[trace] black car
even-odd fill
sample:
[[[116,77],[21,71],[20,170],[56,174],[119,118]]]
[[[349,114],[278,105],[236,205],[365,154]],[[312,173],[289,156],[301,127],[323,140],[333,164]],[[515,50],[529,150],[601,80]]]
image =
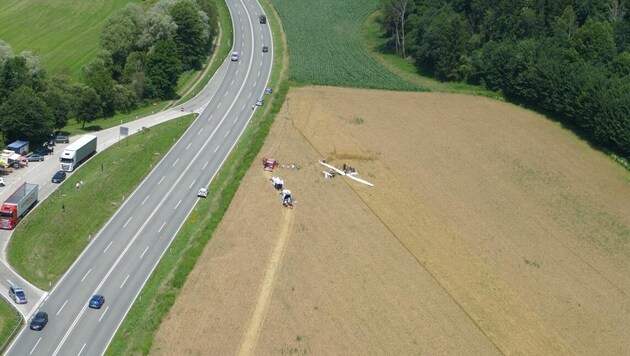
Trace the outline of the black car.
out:
[[[259,19],[260,24],[265,24],[267,20],[266,21],[266,17],[265,15],[261,15],[260,14]]]
[[[57,171],[53,177],[52,178],[52,183],[59,183],[63,182],[66,178],[66,172],[64,171]]]
[[[40,311],[31,319],[30,325],[30,329],[33,330],[42,330],[46,325],[48,321],[48,314],[44,312]]]
[[[48,146],[43,146],[42,148],[38,149],[33,153],[41,155],[43,156],[51,154],[55,151],[54,150],[52,147]]]
[[[27,161],[29,162],[40,161],[44,161],[44,156],[38,153],[34,153],[29,156],[28,155]]]
[[[269,50],[268,46],[263,46],[262,48],[262,52],[266,53],[266,52],[270,51]]]

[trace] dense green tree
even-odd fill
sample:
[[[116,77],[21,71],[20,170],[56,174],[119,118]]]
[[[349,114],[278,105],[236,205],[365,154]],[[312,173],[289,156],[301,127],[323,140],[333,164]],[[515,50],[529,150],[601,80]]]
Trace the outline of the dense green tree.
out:
[[[615,56],[611,62],[609,66],[611,71],[615,76],[622,77],[629,77],[630,81],[630,52],[622,52]]]
[[[114,13],[107,18],[103,26],[101,37],[101,48],[109,52],[113,62],[113,77],[120,80],[120,74],[125,64],[126,59],[128,55],[133,49],[139,35],[140,31],[136,14],[129,6]]]
[[[573,41],[576,50],[585,61],[592,63],[607,63],[612,59],[616,52],[616,48],[612,28],[608,22],[602,21],[588,20],[577,32]]]
[[[0,122],[5,138],[9,141],[20,139],[30,140],[36,142],[41,142],[45,141],[52,130],[53,126],[53,116],[45,102],[38,97],[30,87],[22,86],[12,92],[0,107]]]
[[[112,72],[113,64],[109,52],[105,51],[101,51],[97,57],[89,64],[83,67],[81,71],[84,83],[95,90],[100,98],[99,102],[102,104],[102,114],[105,116],[110,116],[115,113],[114,96],[114,86],[115,82],[112,78]]]
[[[160,40],[171,38],[174,36],[177,26],[173,20],[169,13],[153,9],[148,11],[145,17],[145,22],[141,34],[140,34],[136,44],[141,50],[149,50]]]
[[[137,103],[137,97],[135,92],[133,89],[126,86],[118,84],[114,86],[114,102],[116,110],[120,112],[127,113],[134,109]]]
[[[17,56],[6,59],[5,61],[0,74],[0,102],[9,96],[11,92],[22,86],[26,86],[31,87],[31,78],[28,71],[25,58],[18,56]]]
[[[172,55],[178,49],[174,42],[171,38],[157,42],[153,51],[147,56],[146,71],[150,81],[156,97],[164,99],[169,99],[174,97],[178,78],[182,71],[182,67],[178,57]]]
[[[78,100],[78,104],[76,112],[76,121],[82,125],[82,127],[85,127],[85,124],[93,121],[102,116],[102,107],[101,98],[93,88],[88,86],[83,86],[80,91]]]
[[[170,13],[177,27],[174,37],[178,55],[184,70],[196,69],[200,69],[204,58],[209,34],[201,16],[197,4],[191,0],[181,0],[174,5],[170,11]]]

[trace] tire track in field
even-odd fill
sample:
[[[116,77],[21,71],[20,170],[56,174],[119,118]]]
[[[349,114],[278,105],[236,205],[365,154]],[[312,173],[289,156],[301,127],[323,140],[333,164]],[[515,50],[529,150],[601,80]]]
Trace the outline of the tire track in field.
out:
[[[283,212],[283,220],[272,253],[268,262],[265,274],[258,296],[257,302],[239,352],[240,356],[252,355],[259,338],[261,328],[269,305],[277,271],[281,263],[287,243],[291,231],[293,219],[293,210],[290,208],[285,208]]]

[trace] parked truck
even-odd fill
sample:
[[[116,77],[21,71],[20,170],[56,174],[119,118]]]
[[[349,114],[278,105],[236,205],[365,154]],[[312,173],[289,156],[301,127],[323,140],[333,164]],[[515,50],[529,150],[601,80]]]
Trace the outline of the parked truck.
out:
[[[2,205],[0,208],[0,228],[2,229],[9,230],[14,229],[18,223],[32,208],[38,202],[38,184],[30,183],[23,183]]]
[[[97,137],[92,135],[84,135],[64,149],[60,157],[61,164],[60,165],[61,170],[68,172],[72,171],[81,163],[96,152],[97,142]]]

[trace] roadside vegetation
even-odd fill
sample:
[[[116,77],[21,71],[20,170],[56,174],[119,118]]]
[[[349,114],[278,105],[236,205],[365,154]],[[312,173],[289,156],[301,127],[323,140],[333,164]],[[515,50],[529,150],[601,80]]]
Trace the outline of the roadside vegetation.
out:
[[[9,301],[5,300],[4,298],[0,298],[0,352],[1,354],[8,345],[10,338],[19,327],[22,323],[22,318],[18,311],[11,306]]]
[[[289,79],[300,84],[309,84],[399,90],[422,90],[422,87],[401,78],[385,69],[362,45],[361,34],[361,25],[367,16],[378,8],[378,0],[321,0],[314,6],[306,6],[304,2],[289,0],[278,0],[273,2],[280,15],[286,33],[290,56]]]
[[[7,260],[19,274],[41,289],[49,290],[74,261],[89,242],[133,191],[183,133],[194,119],[193,114],[146,129],[127,138],[103,151],[84,164],[31,212],[14,231],[7,248]],[[82,180],[85,184],[78,190],[74,184]],[[88,211],[90,218],[85,218]]]
[[[286,78],[286,49],[279,20],[270,4],[265,1],[261,1],[274,37],[274,65],[270,80],[274,93],[266,99],[267,104],[257,111],[250,124],[218,174],[213,180],[209,188],[209,199],[200,200],[170,247],[147,282],[112,341],[107,351],[106,355],[137,354],[148,354],[151,350],[154,336],[164,318],[168,313],[185,282],[188,275],[193,269],[204,248],[219,224],[240,184],[243,177],[260,150],[269,131],[275,117],[281,108],[289,88]],[[229,14],[226,7],[224,12],[220,11],[220,23],[229,23]]]

